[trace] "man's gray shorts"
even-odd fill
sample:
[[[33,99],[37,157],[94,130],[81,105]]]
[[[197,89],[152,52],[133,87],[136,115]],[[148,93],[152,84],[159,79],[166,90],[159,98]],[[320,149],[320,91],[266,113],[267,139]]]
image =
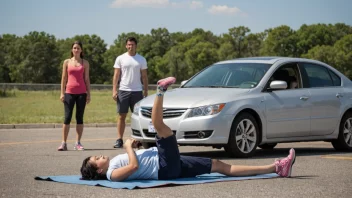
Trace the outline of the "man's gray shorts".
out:
[[[118,91],[117,104],[117,113],[128,113],[128,109],[129,107],[132,113],[133,111],[134,105],[138,102],[143,99],[143,95],[142,91],[126,91],[120,90]]]

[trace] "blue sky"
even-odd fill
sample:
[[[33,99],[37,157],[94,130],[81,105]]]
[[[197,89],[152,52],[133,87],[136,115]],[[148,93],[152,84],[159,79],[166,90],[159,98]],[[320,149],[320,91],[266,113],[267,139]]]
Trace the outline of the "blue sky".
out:
[[[348,0],[198,0],[194,1],[170,0],[0,0],[0,34],[14,34],[22,36],[32,31],[44,31],[59,38],[65,38],[80,34],[97,34],[110,46],[119,34],[125,32],[150,33],[152,28],[166,27],[170,32],[188,32],[198,28],[209,30],[218,35],[223,33],[227,33],[229,28],[242,25],[250,28],[252,33],[261,32],[266,29],[286,24],[296,31],[302,24],[329,23],[345,23],[352,26],[352,1]]]

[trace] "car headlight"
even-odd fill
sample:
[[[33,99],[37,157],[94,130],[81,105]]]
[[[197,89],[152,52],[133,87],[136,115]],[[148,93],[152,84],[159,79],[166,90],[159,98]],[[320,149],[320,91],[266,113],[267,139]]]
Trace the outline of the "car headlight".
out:
[[[205,116],[210,115],[214,115],[218,113],[224,108],[225,104],[226,103],[221,103],[223,104],[218,104],[205,106],[193,108],[189,114],[188,113],[188,118],[192,117]]]
[[[139,115],[140,106],[140,102],[137,102],[134,106],[133,110],[133,114],[138,115]]]

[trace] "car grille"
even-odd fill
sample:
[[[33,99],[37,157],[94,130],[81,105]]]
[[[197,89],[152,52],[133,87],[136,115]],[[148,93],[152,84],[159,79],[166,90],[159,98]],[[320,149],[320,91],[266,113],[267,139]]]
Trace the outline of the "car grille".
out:
[[[148,132],[148,129],[143,129],[143,134],[144,132],[145,136],[149,137],[153,137],[153,139],[156,135],[156,133],[154,133]],[[175,130],[171,131],[175,134],[176,134],[176,131]]]
[[[187,109],[181,108],[164,108],[163,111],[163,118],[173,118],[181,116]],[[150,107],[141,107],[141,112],[144,117],[146,117],[151,118],[152,110],[152,108]]]

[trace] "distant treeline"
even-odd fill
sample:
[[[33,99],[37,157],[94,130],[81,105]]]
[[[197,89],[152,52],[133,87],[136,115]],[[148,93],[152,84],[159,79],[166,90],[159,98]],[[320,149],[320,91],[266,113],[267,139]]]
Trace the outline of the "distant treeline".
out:
[[[33,31],[22,37],[11,34],[0,35],[0,82],[7,83],[60,83],[62,64],[64,60],[70,57],[70,50],[72,42],[79,39],[83,44],[85,57],[90,63],[91,84],[111,84],[113,73],[113,65],[116,57],[125,52],[125,39],[129,36],[134,36],[139,40],[137,51],[147,59],[149,82],[154,85],[160,78],[171,75],[177,77],[178,81],[187,79],[205,67],[218,61],[243,57],[256,56],[277,56],[310,58],[323,61],[336,68],[352,79],[352,26],[342,23],[322,24],[303,25],[296,31],[285,25],[280,26],[257,33],[252,33],[248,27],[241,26],[230,28],[227,33],[216,35],[211,32],[198,28],[186,33],[180,32],[171,33],[165,28],[152,29],[150,34],[140,34],[133,32],[119,34],[113,44],[108,48],[104,40],[97,35],[77,35],[72,38],[56,39],[54,35],[43,32]]]

